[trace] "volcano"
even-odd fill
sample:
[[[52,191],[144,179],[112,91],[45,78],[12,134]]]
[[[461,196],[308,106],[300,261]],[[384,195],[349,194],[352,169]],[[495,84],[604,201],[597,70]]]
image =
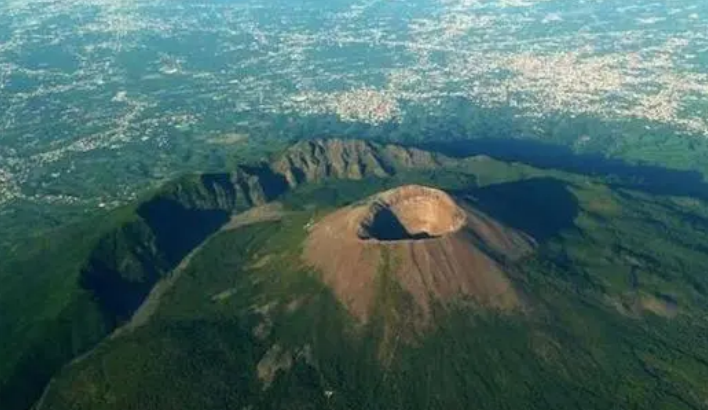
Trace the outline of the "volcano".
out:
[[[375,295],[377,277],[387,269],[393,279],[414,301],[415,315],[425,320],[429,320],[434,304],[449,306],[457,302],[474,304],[504,311],[514,310],[520,307],[520,300],[506,273],[507,266],[533,251],[536,242],[529,236],[506,226],[462,200],[457,200],[442,190],[418,185],[407,185],[377,194],[358,204],[341,209],[326,216],[311,228],[304,250],[304,259],[321,272],[323,280],[354,316],[365,322],[369,319]]]
[[[702,201],[659,196],[606,185],[604,180],[480,157],[453,158],[415,148],[360,141],[315,140],[298,142],[272,161],[239,166],[227,173],[186,175],[133,204],[18,246],[16,255],[2,261],[4,300],[0,328],[8,349],[0,349],[0,403],[3,410],[244,409],[527,409],[531,410],[594,409],[702,409],[708,396],[703,377],[708,371],[704,345],[708,301],[705,244],[708,209]]]

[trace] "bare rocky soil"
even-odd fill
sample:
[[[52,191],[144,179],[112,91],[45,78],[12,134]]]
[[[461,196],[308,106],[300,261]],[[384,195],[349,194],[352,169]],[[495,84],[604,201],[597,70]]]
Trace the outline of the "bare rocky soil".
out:
[[[304,257],[307,262],[321,271],[323,279],[352,314],[364,322],[369,318],[376,289],[376,279],[383,269],[389,269],[392,277],[414,300],[417,311],[412,313],[423,321],[429,321],[433,302],[449,305],[457,301],[472,301],[481,306],[507,311],[519,308],[521,301],[504,271],[504,266],[531,252],[535,245],[534,240],[525,234],[505,226],[483,213],[466,205],[460,205],[445,192],[424,186],[410,185],[380,193],[361,204],[341,209],[325,217],[313,226],[305,246]]]

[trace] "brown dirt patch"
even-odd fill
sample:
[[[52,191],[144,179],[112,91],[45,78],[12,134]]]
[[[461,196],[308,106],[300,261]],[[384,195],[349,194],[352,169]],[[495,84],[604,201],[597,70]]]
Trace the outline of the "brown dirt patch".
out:
[[[266,353],[262,358],[257,365],[257,373],[259,378],[263,383],[263,388],[266,389],[270,386],[275,379],[278,371],[287,371],[293,366],[293,357],[292,353],[286,350],[277,344],[274,344]]]
[[[257,365],[257,373],[259,378],[263,383],[263,390],[268,389],[275,379],[279,371],[287,372],[292,368],[295,363],[305,363],[311,366],[316,366],[313,357],[311,345],[306,345],[290,350],[286,349],[278,344],[273,344],[261,359]]]
[[[608,304],[616,309],[622,315],[635,319],[640,319],[646,314],[653,314],[668,319],[676,317],[681,312],[677,302],[669,299],[660,297],[641,291],[637,291],[614,297],[606,295],[605,300]]]
[[[228,224],[224,228],[224,230],[231,230],[256,223],[281,220],[280,219],[287,214],[282,204],[278,202],[272,202],[252,208],[246,211],[233,216]]]
[[[667,318],[671,318],[675,317],[678,313],[678,308],[676,304],[651,295],[644,294],[640,297],[639,301],[641,308],[645,311],[647,311],[659,316]]]
[[[270,262],[274,259],[274,255],[270,254],[264,256],[259,258],[248,267],[251,269],[259,269],[265,267]]]

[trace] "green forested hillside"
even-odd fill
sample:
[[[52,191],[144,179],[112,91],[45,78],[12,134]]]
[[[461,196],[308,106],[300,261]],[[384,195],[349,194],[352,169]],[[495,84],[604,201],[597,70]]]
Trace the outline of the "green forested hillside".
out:
[[[3,286],[0,290],[0,330],[6,343],[0,345],[0,401],[3,409],[23,409],[39,398],[46,381],[55,377],[36,408],[51,409],[398,408],[402,409],[461,408],[702,408],[707,401],[708,347],[703,340],[708,328],[704,313],[708,310],[708,251],[708,205],[699,199],[644,192],[598,178],[479,157],[455,158],[377,145],[316,142],[298,145],[270,164],[239,168],[230,173],[189,176],[168,185],[132,206],[18,247],[0,267]],[[394,186],[413,183],[442,188],[500,221],[533,237],[539,244],[537,251],[509,268],[511,281],[524,299],[524,311],[506,315],[464,303],[454,309],[438,307],[433,327],[411,330],[407,315],[408,295],[382,270],[377,276],[375,318],[364,326],[352,317],[300,256],[307,225],[334,209]],[[108,339],[104,336],[129,319],[152,288],[206,239],[163,295],[148,321]],[[283,204],[279,219],[228,229],[230,216],[274,199]],[[98,343],[97,348],[60,370],[61,366]]]
[[[188,175],[171,182],[154,192],[145,193],[136,203],[94,218],[28,239],[3,252],[0,261],[0,333],[4,342],[0,345],[0,403],[3,409],[26,409],[37,399],[50,377],[65,363],[89,349],[132,315],[156,282],[178,264],[180,260],[228,220],[229,216],[279,196],[289,189],[287,175],[303,175],[301,182],[332,177],[366,177],[379,172],[369,166],[373,161],[391,170],[436,165],[427,161],[432,155],[400,147],[358,142],[311,143],[306,141],[289,148],[271,164],[240,165],[225,173]]]
[[[172,269],[190,251],[227,221],[230,213],[266,201],[269,197],[261,191],[256,192],[256,185],[238,184],[245,176],[237,171],[232,174],[195,176],[188,176],[165,186],[157,192],[146,195],[144,200],[83,223],[65,227],[55,232],[18,245],[0,265],[0,278],[4,282],[0,292],[0,327],[4,342],[0,347],[0,401],[5,409],[26,409],[39,395],[52,374],[70,359],[86,351],[132,315],[156,282]]]
[[[265,222],[224,232],[211,239],[195,257],[146,325],[103,344],[84,360],[63,370],[45,397],[41,409],[207,408],[364,409],[536,408],[541,409],[592,408],[623,408],[670,409],[703,408],[708,392],[702,382],[708,375],[708,346],[701,340],[708,326],[701,313],[707,308],[703,266],[708,266],[708,256],[700,249],[706,238],[707,208],[700,201],[647,195],[635,191],[615,190],[581,177],[490,163],[483,172],[468,164],[448,173],[412,172],[385,179],[310,184],[283,197],[289,213],[278,222]],[[496,217],[539,238],[542,248],[513,268],[513,281],[526,297],[525,312],[506,316],[477,307],[439,308],[433,328],[412,333],[406,321],[406,294],[381,271],[376,290],[375,319],[363,326],[346,312],[313,271],[300,263],[300,246],[311,218],[385,188],[411,182],[440,186],[463,196]]]

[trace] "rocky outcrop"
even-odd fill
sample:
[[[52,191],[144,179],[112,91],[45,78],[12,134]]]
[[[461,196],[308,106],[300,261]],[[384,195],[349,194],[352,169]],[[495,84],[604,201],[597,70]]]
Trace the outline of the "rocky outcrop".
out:
[[[289,149],[277,160],[272,164],[273,171],[285,177],[290,187],[295,187],[303,183],[320,181],[328,178],[351,179],[360,179],[368,177],[385,177],[393,175],[402,169],[423,168],[431,168],[439,165],[447,158],[427,152],[395,145],[383,145],[365,141],[351,140],[327,139],[329,140],[315,140],[300,142]]]
[[[151,201],[158,199],[175,201],[189,208],[220,210],[231,212],[236,212],[255,206],[261,205],[276,198],[284,193],[288,188],[287,182],[283,176],[274,172],[268,164],[262,164],[255,166],[239,166],[231,173],[217,173],[186,176],[164,187]]]

